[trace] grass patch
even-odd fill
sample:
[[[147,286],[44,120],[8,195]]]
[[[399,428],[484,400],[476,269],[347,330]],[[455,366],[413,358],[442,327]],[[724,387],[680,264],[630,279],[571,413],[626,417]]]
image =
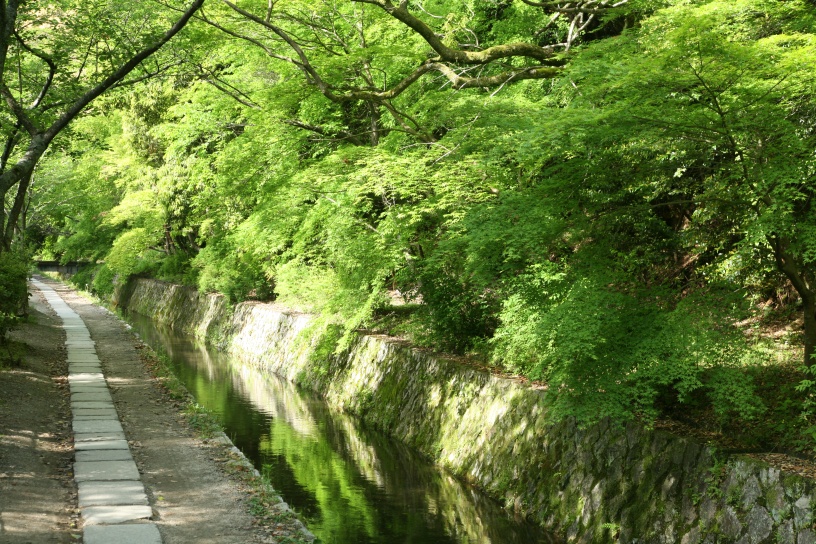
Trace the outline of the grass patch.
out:
[[[24,343],[5,338],[0,343],[0,370],[19,368],[23,366],[23,360],[27,349]]]
[[[188,421],[191,426],[201,438],[213,438],[222,434],[224,430],[222,423],[216,414],[212,411],[196,403],[191,402],[184,411]]]

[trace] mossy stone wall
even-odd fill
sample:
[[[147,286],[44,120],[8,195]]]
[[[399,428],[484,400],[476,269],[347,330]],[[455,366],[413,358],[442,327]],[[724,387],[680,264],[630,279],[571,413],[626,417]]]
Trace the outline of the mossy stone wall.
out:
[[[816,493],[814,481],[785,473],[748,458],[724,456],[701,444],[660,431],[647,430],[633,423],[620,427],[604,422],[582,430],[569,421],[554,423],[548,419],[545,391],[376,336],[360,336],[344,355],[316,359],[321,341],[310,316],[290,312],[271,304],[243,303],[231,308],[223,298],[152,280],[137,279],[118,294],[119,305],[214,342],[257,368],[278,374],[322,394],[332,406],[355,415],[416,448],[442,466],[534,520],[563,534],[569,542],[600,542],[688,544],[739,543],[816,544],[813,505]]]

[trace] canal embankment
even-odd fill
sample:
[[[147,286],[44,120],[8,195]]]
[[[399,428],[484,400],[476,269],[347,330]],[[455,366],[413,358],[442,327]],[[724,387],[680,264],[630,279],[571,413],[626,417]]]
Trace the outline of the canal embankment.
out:
[[[116,304],[212,342],[261,371],[274,373],[321,394],[334,408],[353,414],[409,445],[460,478],[475,485],[536,522],[561,532],[570,542],[694,543],[711,542],[783,543],[805,544],[815,542],[813,507],[816,489],[812,480],[789,474],[750,458],[724,455],[704,444],[632,423],[619,427],[605,422],[583,429],[569,421],[553,422],[548,415],[545,390],[450,360],[383,337],[360,335],[344,353],[335,356],[322,348],[311,317],[273,305],[248,302],[232,307],[223,296],[201,294],[192,289],[148,279],[135,279],[117,294]]]

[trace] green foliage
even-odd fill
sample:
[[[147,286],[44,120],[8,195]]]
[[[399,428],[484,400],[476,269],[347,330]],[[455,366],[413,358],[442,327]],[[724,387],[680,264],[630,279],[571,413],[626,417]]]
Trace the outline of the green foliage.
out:
[[[0,342],[5,342],[7,332],[13,328],[27,308],[28,302],[28,287],[27,282],[30,275],[30,256],[24,253],[15,251],[0,253]]]
[[[104,295],[131,274],[146,273],[224,293],[232,300],[275,299],[294,308],[319,314],[328,330],[323,351],[335,353],[347,346],[353,331],[373,326],[378,315],[426,346],[480,357],[505,370],[548,382],[555,412],[584,419],[650,417],[678,405],[707,404],[722,426],[734,420],[755,421],[765,408],[750,370],[766,366],[774,350],[744,331],[762,305],[795,299],[789,280],[816,286],[816,217],[813,212],[816,130],[814,6],[804,0],[631,1],[599,18],[563,59],[562,76],[549,81],[514,81],[495,89],[452,89],[446,80],[424,76],[390,101],[333,101],[303,78],[286,44],[216,3],[209,14],[255,42],[230,38],[205,25],[194,26],[185,41],[188,69],[109,98],[104,109],[82,120],[42,164],[34,194],[30,238],[44,253],[105,263],[94,272],[93,289]],[[340,4],[278,2],[273,17],[298,39],[317,31],[291,10],[309,7],[317,22],[337,33],[308,47],[311,64],[337,90],[389,87],[427,58],[428,44],[379,9]],[[422,3],[428,22],[449,46],[561,40],[569,27],[561,20],[545,28],[544,12],[521,2],[439,1]],[[402,298],[413,311],[394,311],[390,301]],[[247,2],[246,9],[266,10],[266,3]],[[782,260],[795,272],[779,273]]]
[[[495,360],[516,372],[547,382],[560,393],[553,408],[561,415],[574,415],[587,422],[611,415],[616,420],[630,419],[637,414],[648,419],[659,416],[658,407],[670,390],[680,402],[687,402],[699,390],[705,390],[716,413],[724,419],[735,414],[744,419],[751,419],[763,410],[761,403],[753,393],[752,381],[741,369],[756,361],[745,360],[753,355],[746,341],[727,324],[728,313],[711,308],[701,296],[683,298],[673,304],[660,289],[626,293],[615,289],[611,279],[596,276],[583,277],[551,265],[534,269],[518,278],[500,313],[501,324],[492,340]],[[717,292],[708,292],[705,297],[717,296]]]
[[[145,228],[136,228],[127,231],[120,235],[113,243],[106,260],[106,266],[116,275],[123,279],[127,278],[142,271],[145,267],[145,260],[142,255],[155,239],[154,235]]]
[[[110,268],[107,265],[103,264],[95,271],[91,285],[92,292],[101,297],[108,298],[113,294],[116,286],[116,273]]]

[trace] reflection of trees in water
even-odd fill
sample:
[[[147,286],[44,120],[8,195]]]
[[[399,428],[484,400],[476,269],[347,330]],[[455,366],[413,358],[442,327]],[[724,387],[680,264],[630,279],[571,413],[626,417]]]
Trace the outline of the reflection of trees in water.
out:
[[[515,523],[497,504],[421,459],[406,447],[380,434],[361,427],[355,419],[329,409],[323,401],[301,391],[292,383],[206,348],[167,329],[160,329],[149,323],[136,323],[149,344],[160,343],[172,359],[186,362],[188,375],[184,378],[200,403],[222,414],[228,427],[233,415],[258,420],[261,435],[245,439],[250,450],[245,452],[259,460],[285,459],[282,465],[276,464],[272,471],[288,473],[303,496],[303,506],[313,518],[310,524],[325,542],[345,542],[352,538],[359,542],[378,542],[382,535],[394,535],[415,542],[459,542],[471,544],[522,544],[551,541],[537,528]],[[238,397],[261,414],[249,414],[234,405]]]

